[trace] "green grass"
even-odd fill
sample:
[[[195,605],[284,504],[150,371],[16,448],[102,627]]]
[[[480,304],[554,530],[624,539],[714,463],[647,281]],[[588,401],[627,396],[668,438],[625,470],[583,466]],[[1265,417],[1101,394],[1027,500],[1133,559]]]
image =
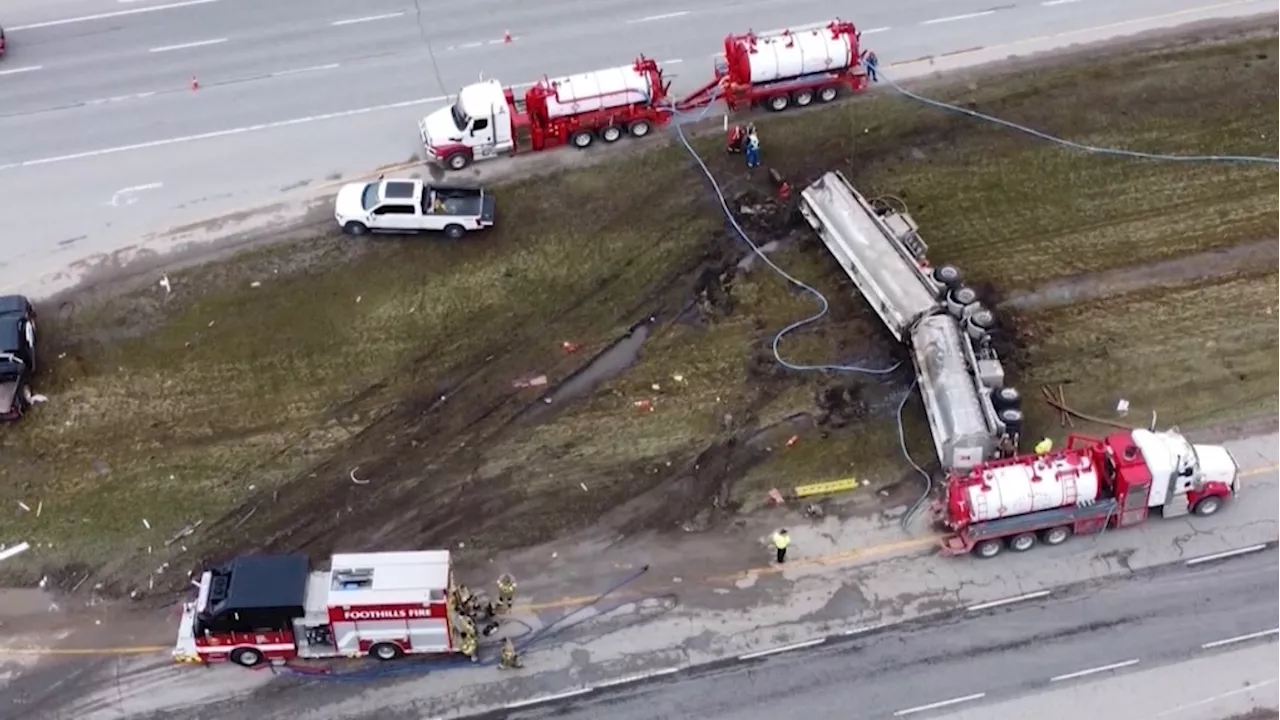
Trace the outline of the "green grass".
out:
[[[44,313],[45,370],[38,387],[52,399],[6,434],[0,465],[0,505],[43,504],[42,512],[6,515],[0,539],[54,544],[5,564],[4,572],[23,580],[60,568],[93,567],[133,583],[165,559],[191,561],[162,542],[186,523],[231,513],[232,523],[186,540],[195,552],[217,539],[240,547],[321,516],[314,532],[352,544],[459,542],[482,547],[529,541],[584,525],[669,476],[709,443],[813,409],[814,391],[844,378],[784,373],[768,362],[773,334],[816,308],[762,267],[735,282],[735,311],[702,328],[669,320],[689,300],[697,267],[732,260],[716,208],[682,150],[669,146],[588,168],[500,187],[501,228],[486,237],[455,244],[421,240],[360,242],[312,236],[172,275],[175,292],[166,299],[154,288]],[[868,194],[891,193],[906,199],[936,262],[957,263],[971,278],[1006,293],[1052,280],[1278,237],[1275,168],[1121,161],[1072,152],[881,93],[847,105],[761,121],[765,160],[799,186],[830,168],[844,169]],[[1018,382],[1031,397],[1038,383],[1065,384],[1071,404],[1100,413],[1121,397],[1183,425],[1276,408],[1275,274],[1272,269],[1017,315],[1027,367]],[[1183,153],[1275,154],[1277,74],[1274,38],[1104,57],[1094,64],[1057,66],[977,79],[966,88],[931,87],[926,92],[1087,143]],[[790,449],[785,428],[766,438],[773,455],[729,484],[749,507],[768,489],[855,475],[884,485],[903,475],[892,417],[901,386],[866,389],[867,417],[825,437],[810,430]],[[771,233],[794,241],[772,257],[832,299],[831,316],[782,345],[793,363],[888,362],[884,333],[804,227]],[[632,370],[535,423],[515,419],[538,391],[511,388],[517,378],[546,373],[553,384],[653,309],[664,315]],[[476,527],[437,538],[409,498],[447,498],[429,512],[482,513]],[[768,190],[710,137],[699,143],[729,189]],[[923,462],[932,453],[915,404],[908,407],[908,442]],[[377,474],[378,483],[349,501],[348,467]],[[1055,416],[1031,402],[1031,431],[1057,433]],[[500,516],[516,539],[493,540],[483,523]],[[342,520],[344,502],[377,521]],[[565,340],[583,345],[575,355],[559,349]],[[426,410],[444,393],[446,410]],[[652,414],[634,404],[652,398]]]

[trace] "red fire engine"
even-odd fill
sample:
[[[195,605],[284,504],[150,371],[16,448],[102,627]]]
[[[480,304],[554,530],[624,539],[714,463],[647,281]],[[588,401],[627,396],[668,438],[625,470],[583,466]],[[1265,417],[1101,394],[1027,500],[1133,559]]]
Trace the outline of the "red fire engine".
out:
[[[449,653],[457,649],[456,622],[449,601],[453,581],[449,551],[423,551],[333,555],[330,570],[313,572],[305,555],[269,555],[241,557],[202,573],[197,600],[185,604],[173,654],[178,661],[206,663],[231,662],[247,667],[295,658],[357,657],[370,655],[380,660],[393,660],[406,654]]]
[[[952,533],[942,540],[944,554],[973,553],[984,558],[994,557],[1007,548],[1021,553],[1040,543],[1057,546],[1073,534],[1092,533],[1144,523],[1151,508],[1159,507],[1164,518],[1194,513],[1201,516],[1216,513],[1228,498],[1236,496],[1240,483],[1238,465],[1226,449],[1217,445],[1194,445],[1175,431],[1154,432],[1140,429],[1113,433],[1104,438],[1070,435],[1064,449],[1042,455],[1022,456],[988,462],[948,478],[945,495],[933,507],[935,519]]]

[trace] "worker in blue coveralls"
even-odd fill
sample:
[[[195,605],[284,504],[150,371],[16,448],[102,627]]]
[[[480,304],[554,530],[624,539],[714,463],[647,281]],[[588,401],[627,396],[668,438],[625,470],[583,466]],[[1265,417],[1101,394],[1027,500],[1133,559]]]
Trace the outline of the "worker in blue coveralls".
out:
[[[878,64],[878,59],[876,55],[873,51],[867,51],[864,56],[863,60],[867,75],[871,82],[878,82],[877,72]]]
[[[754,124],[747,125],[747,135],[745,145],[746,164],[748,168],[754,168],[759,167],[760,163],[759,150],[760,144],[757,132]]]

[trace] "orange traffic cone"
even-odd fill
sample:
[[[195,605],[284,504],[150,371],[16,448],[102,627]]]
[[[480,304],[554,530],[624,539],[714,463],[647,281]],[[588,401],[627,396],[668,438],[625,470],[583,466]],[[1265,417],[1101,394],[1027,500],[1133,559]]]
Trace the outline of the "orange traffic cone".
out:
[[[197,77],[193,75],[190,82],[191,90],[195,91],[199,89],[199,83]]]
[[[505,30],[503,40],[504,44],[508,44],[512,43],[513,39],[511,34],[509,30]]]

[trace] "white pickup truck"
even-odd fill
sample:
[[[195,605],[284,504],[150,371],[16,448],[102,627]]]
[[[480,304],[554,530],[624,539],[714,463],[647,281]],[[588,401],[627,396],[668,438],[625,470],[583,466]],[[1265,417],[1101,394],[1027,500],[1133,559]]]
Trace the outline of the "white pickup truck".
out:
[[[443,232],[450,239],[459,239],[469,232],[492,227],[495,216],[495,198],[479,188],[433,186],[414,179],[380,179],[373,182],[349,183],[339,190],[335,204],[335,220],[347,235],[361,235],[371,232],[403,233],[425,231]]]

